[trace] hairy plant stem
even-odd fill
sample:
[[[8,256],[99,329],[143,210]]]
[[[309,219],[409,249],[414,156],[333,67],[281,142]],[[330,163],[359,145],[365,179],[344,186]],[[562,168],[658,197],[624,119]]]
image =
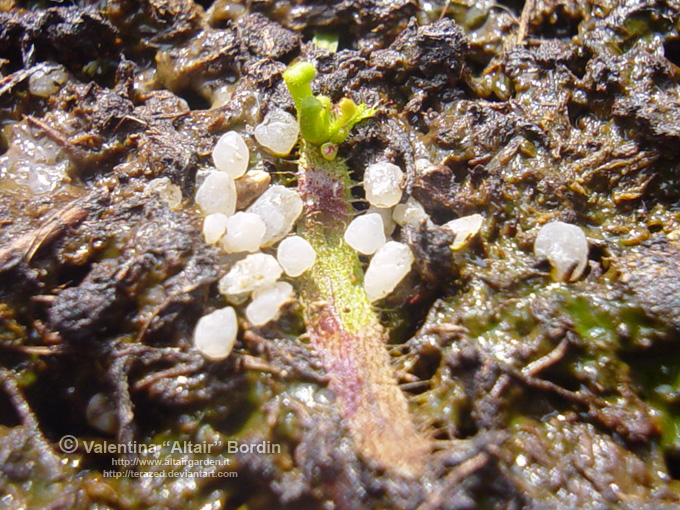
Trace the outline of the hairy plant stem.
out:
[[[317,263],[301,279],[301,295],[308,331],[330,378],[330,387],[338,401],[342,415],[361,456],[394,474],[414,476],[421,472],[430,445],[425,436],[418,431],[410,415],[406,399],[397,384],[385,346],[386,333],[375,314],[363,288],[363,273],[358,254],[343,241],[344,232],[353,215],[349,170],[342,161],[323,159],[317,146],[302,141],[297,186],[305,205],[298,232],[312,244],[317,253]]]

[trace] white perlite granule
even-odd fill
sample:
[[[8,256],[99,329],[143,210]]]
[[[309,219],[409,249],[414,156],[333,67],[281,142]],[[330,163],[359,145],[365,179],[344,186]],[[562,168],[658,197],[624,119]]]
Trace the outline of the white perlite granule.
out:
[[[389,208],[379,208],[371,205],[366,212],[366,214],[376,213],[380,214],[383,221],[384,233],[386,238],[390,237],[396,228],[396,224],[392,217],[393,213],[393,209]]]
[[[201,354],[207,358],[215,361],[224,359],[228,357],[232,350],[237,336],[238,326],[235,310],[231,307],[226,307],[215,311],[200,318],[194,330],[193,342],[195,347]]]
[[[221,136],[217,142],[213,150],[212,155],[215,166],[217,169],[228,174],[232,179],[236,179],[244,175],[248,167],[250,154],[247,146],[242,136],[238,132],[230,131]]]
[[[195,200],[204,216],[217,213],[222,213],[228,217],[234,214],[237,200],[235,185],[233,180],[227,173],[216,171],[211,171],[205,178],[196,193]]]
[[[226,233],[220,241],[220,247],[227,253],[250,252],[257,252],[260,246],[266,230],[266,226],[261,217],[255,214],[246,212],[238,212],[227,219],[226,226]]]
[[[245,311],[246,317],[254,326],[262,326],[279,317],[281,308],[295,297],[292,285],[286,282],[277,282],[269,287],[261,289],[253,293],[253,298],[251,303],[247,306]]]
[[[296,277],[302,274],[313,266],[316,260],[316,252],[309,242],[298,236],[292,236],[284,239],[279,245],[277,249],[277,259],[286,274],[292,277]]]
[[[421,220],[429,218],[429,216],[425,211],[422,205],[417,200],[410,196],[405,203],[395,206],[392,217],[395,222],[402,227],[407,224],[418,224]]]
[[[163,177],[150,180],[145,187],[145,193],[147,196],[155,193],[167,204],[170,209],[176,210],[180,207],[182,199],[182,194],[179,186],[173,184],[168,177]]]
[[[445,223],[442,227],[451,230],[455,235],[454,239],[451,245],[451,250],[458,250],[467,244],[480,230],[483,223],[483,216],[478,214],[471,215],[455,219]]]
[[[364,281],[364,285],[369,301],[374,302],[379,300],[390,294],[409,272],[415,259],[410,249],[407,245],[394,241],[389,241],[378,250],[373,257],[365,274]]]
[[[216,244],[224,234],[226,230],[228,217],[221,213],[209,214],[204,219],[202,233],[207,244]]]
[[[101,432],[113,435],[118,431],[118,424],[116,407],[109,397],[103,393],[98,393],[89,399],[85,412],[87,423],[92,427]]]
[[[360,253],[367,255],[375,253],[379,248],[385,244],[386,240],[384,232],[384,227],[381,215],[377,213],[371,213],[354,218],[348,226],[344,234],[344,239],[347,244]]]
[[[267,114],[262,123],[255,128],[254,133],[257,142],[275,155],[283,156],[288,155],[295,145],[297,141],[299,133],[299,126],[297,121],[293,115],[281,109],[274,109]]]
[[[68,155],[64,149],[54,141],[23,123],[4,126],[4,136],[11,135],[11,140],[7,151],[0,156],[0,181],[10,180],[21,186],[27,186],[32,193],[39,194],[51,192],[63,183],[71,181],[68,172],[70,165]]]
[[[391,163],[385,161],[370,165],[366,168],[364,176],[364,186],[366,198],[371,205],[383,208],[391,207],[397,204],[401,199],[402,195],[401,182],[404,175],[399,167]]]
[[[229,272],[220,281],[218,287],[220,293],[226,296],[237,296],[250,293],[258,289],[272,285],[281,275],[283,271],[276,259],[270,255],[261,253],[249,254],[245,259],[236,262]]]
[[[280,185],[272,185],[247,209],[247,212],[258,214],[262,219],[266,226],[266,232],[262,244],[263,247],[271,246],[286,236],[292,229],[297,219],[302,212],[303,204],[299,194],[295,191]]]
[[[559,221],[555,221],[542,226],[538,233],[534,245],[534,253],[536,257],[547,258],[553,269],[552,277],[556,281],[574,281],[580,277],[586,267],[589,249],[585,233],[577,226]]]

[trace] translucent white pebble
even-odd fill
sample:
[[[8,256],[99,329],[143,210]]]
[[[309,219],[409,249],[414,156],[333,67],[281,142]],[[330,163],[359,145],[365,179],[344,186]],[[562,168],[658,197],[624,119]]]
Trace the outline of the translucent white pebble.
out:
[[[89,399],[86,409],[86,419],[89,425],[101,432],[108,434],[115,434],[117,431],[117,414],[115,406],[111,400],[103,393],[98,393]]]
[[[409,197],[405,203],[396,205],[393,212],[393,219],[398,225],[403,226],[409,223],[419,223],[420,221],[429,217],[420,203],[412,197]]]
[[[226,233],[220,241],[220,247],[227,253],[250,252],[254,252],[258,250],[266,231],[266,226],[261,217],[256,214],[245,212],[238,212],[227,219],[226,228]]]
[[[247,146],[242,136],[238,133],[234,131],[230,131],[221,136],[214,147],[212,154],[213,160],[216,168],[226,173],[234,179],[242,176],[246,171],[248,167],[250,154]]]
[[[216,244],[224,234],[227,226],[227,216],[221,213],[217,213],[206,216],[203,222],[203,236],[207,244]]]
[[[389,162],[384,161],[370,165],[366,168],[364,178],[364,186],[368,202],[372,205],[383,208],[391,207],[397,204],[401,199],[402,195],[401,182],[404,175],[399,167]]]
[[[416,171],[419,173],[424,173],[428,171],[429,170],[433,169],[434,165],[433,164],[429,159],[425,158],[419,158],[414,161]]]
[[[238,326],[235,310],[231,307],[226,307],[215,311],[200,318],[194,330],[193,343],[197,350],[205,357],[212,360],[221,360],[227,358],[232,350],[237,336]]]
[[[364,281],[364,286],[369,300],[372,302],[379,300],[390,294],[401,281],[410,271],[413,263],[415,259],[410,249],[407,245],[394,241],[389,241],[378,250],[373,257],[365,274]]]
[[[62,147],[48,137],[33,132],[29,125],[22,123],[5,126],[3,136],[11,136],[11,141],[7,150],[0,158],[0,180],[10,180],[21,186],[26,186],[34,193],[39,194],[51,192],[64,182],[69,182],[68,172],[70,165],[67,154]]]
[[[267,114],[262,123],[257,126],[254,131],[255,137],[260,144],[274,154],[284,156],[290,153],[297,141],[299,133],[299,126],[297,121],[293,115],[281,109],[274,109]]]
[[[195,180],[195,188],[198,189],[202,184],[207,176],[211,173],[218,171],[213,167],[202,167],[197,170]]]
[[[148,195],[154,193],[158,195],[168,206],[170,209],[175,210],[180,207],[182,199],[182,194],[180,189],[177,185],[173,184],[168,177],[160,177],[152,180],[145,185],[145,193]]]
[[[471,215],[455,219],[444,224],[441,226],[454,232],[455,236],[451,246],[451,250],[457,250],[462,247],[479,232],[483,223],[483,215],[478,214]]]
[[[197,204],[205,216],[216,213],[221,213],[227,216],[233,215],[235,211],[237,199],[235,185],[233,179],[227,174],[223,172],[213,171],[207,175],[198,189],[195,198]]]
[[[370,206],[366,212],[366,214],[376,213],[380,214],[383,221],[384,232],[386,237],[389,237],[394,231],[396,227],[396,224],[392,217],[393,209],[389,208],[379,208],[374,206]]]
[[[303,206],[302,200],[297,192],[293,190],[280,185],[273,185],[268,188],[246,211],[257,214],[264,220],[266,227],[266,232],[262,244],[263,248],[274,244],[285,237],[292,229],[295,222],[301,213]]]
[[[262,326],[273,320],[277,319],[282,306],[293,299],[294,293],[292,285],[286,282],[276,282],[274,285],[254,292],[252,302],[247,306],[245,311],[246,317],[254,326]]]
[[[534,252],[536,257],[547,258],[553,269],[552,276],[555,281],[574,281],[580,277],[586,267],[588,255],[588,243],[584,233],[578,226],[558,221],[545,224],[539,231],[534,244]]]
[[[55,66],[43,65],[32,73],[29,78],[29,92],[33,95],[41,97],[48,97],[56,93],[69,78],[62,66]]]
[[[347,244],[360,253],[367,255],[375,253],[379,248],[385,244],[386,240],[384,232],[384,227],[381,215],[377,213],[370,213],[354,218],[348,226],[344,234],[344,239]]]
[[[297,277],[312,267],[316,260],[316,252],[309,242],[298,236],[286,237],[278,246],[277,251],[277,260],[287,275],[293,277]]]
[[[235,263],[229,272],[220,281],[218,285],[219,292],[226,296],[237,296],[241,294],[247,294],[264,287],[271,286],[281,275],[283,271],[276,259],[270,255],[261,253],[249,254],[246,258]]]

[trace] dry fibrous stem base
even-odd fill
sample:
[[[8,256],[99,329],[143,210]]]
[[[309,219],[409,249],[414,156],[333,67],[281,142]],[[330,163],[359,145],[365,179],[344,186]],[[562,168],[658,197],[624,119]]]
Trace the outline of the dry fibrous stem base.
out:
[[[338,400],[342,415],[359,450],[367,460],[375,462],[381,467],[398,474],[415,475],[421,471],[430,446],[426,436],[417,430],[409,411],[406,399],[397,384],[386,348],[386,333],[368,299],[362,285],[363,273],[358,254],[343,241],[343,233],[354,215],[351,203],[351,181],[346,165],[340,161],[326,161],[321,155],[317,146],[303,142],[299,166],[298,189],[306,205],[298,232],[311,243],[317,253],[317,263],[302,277],[301,294],[309,334],[329,375],[330,387]]]

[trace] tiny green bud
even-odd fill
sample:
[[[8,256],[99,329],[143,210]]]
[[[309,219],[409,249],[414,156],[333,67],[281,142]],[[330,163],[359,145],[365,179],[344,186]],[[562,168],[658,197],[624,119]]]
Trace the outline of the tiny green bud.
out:
[[[337,155],[338,151],[338,146],[333,143],[328,142],[321,145],[320,151],[322,155],[325,159],[330,161],[334,160]]]
[[[356,113],[358,108],[352,99],[346,98],[342,98],[337,104],[335,109],[336,111],[336,116],[334,124],[338,126],[342,126],[349,122]]]

